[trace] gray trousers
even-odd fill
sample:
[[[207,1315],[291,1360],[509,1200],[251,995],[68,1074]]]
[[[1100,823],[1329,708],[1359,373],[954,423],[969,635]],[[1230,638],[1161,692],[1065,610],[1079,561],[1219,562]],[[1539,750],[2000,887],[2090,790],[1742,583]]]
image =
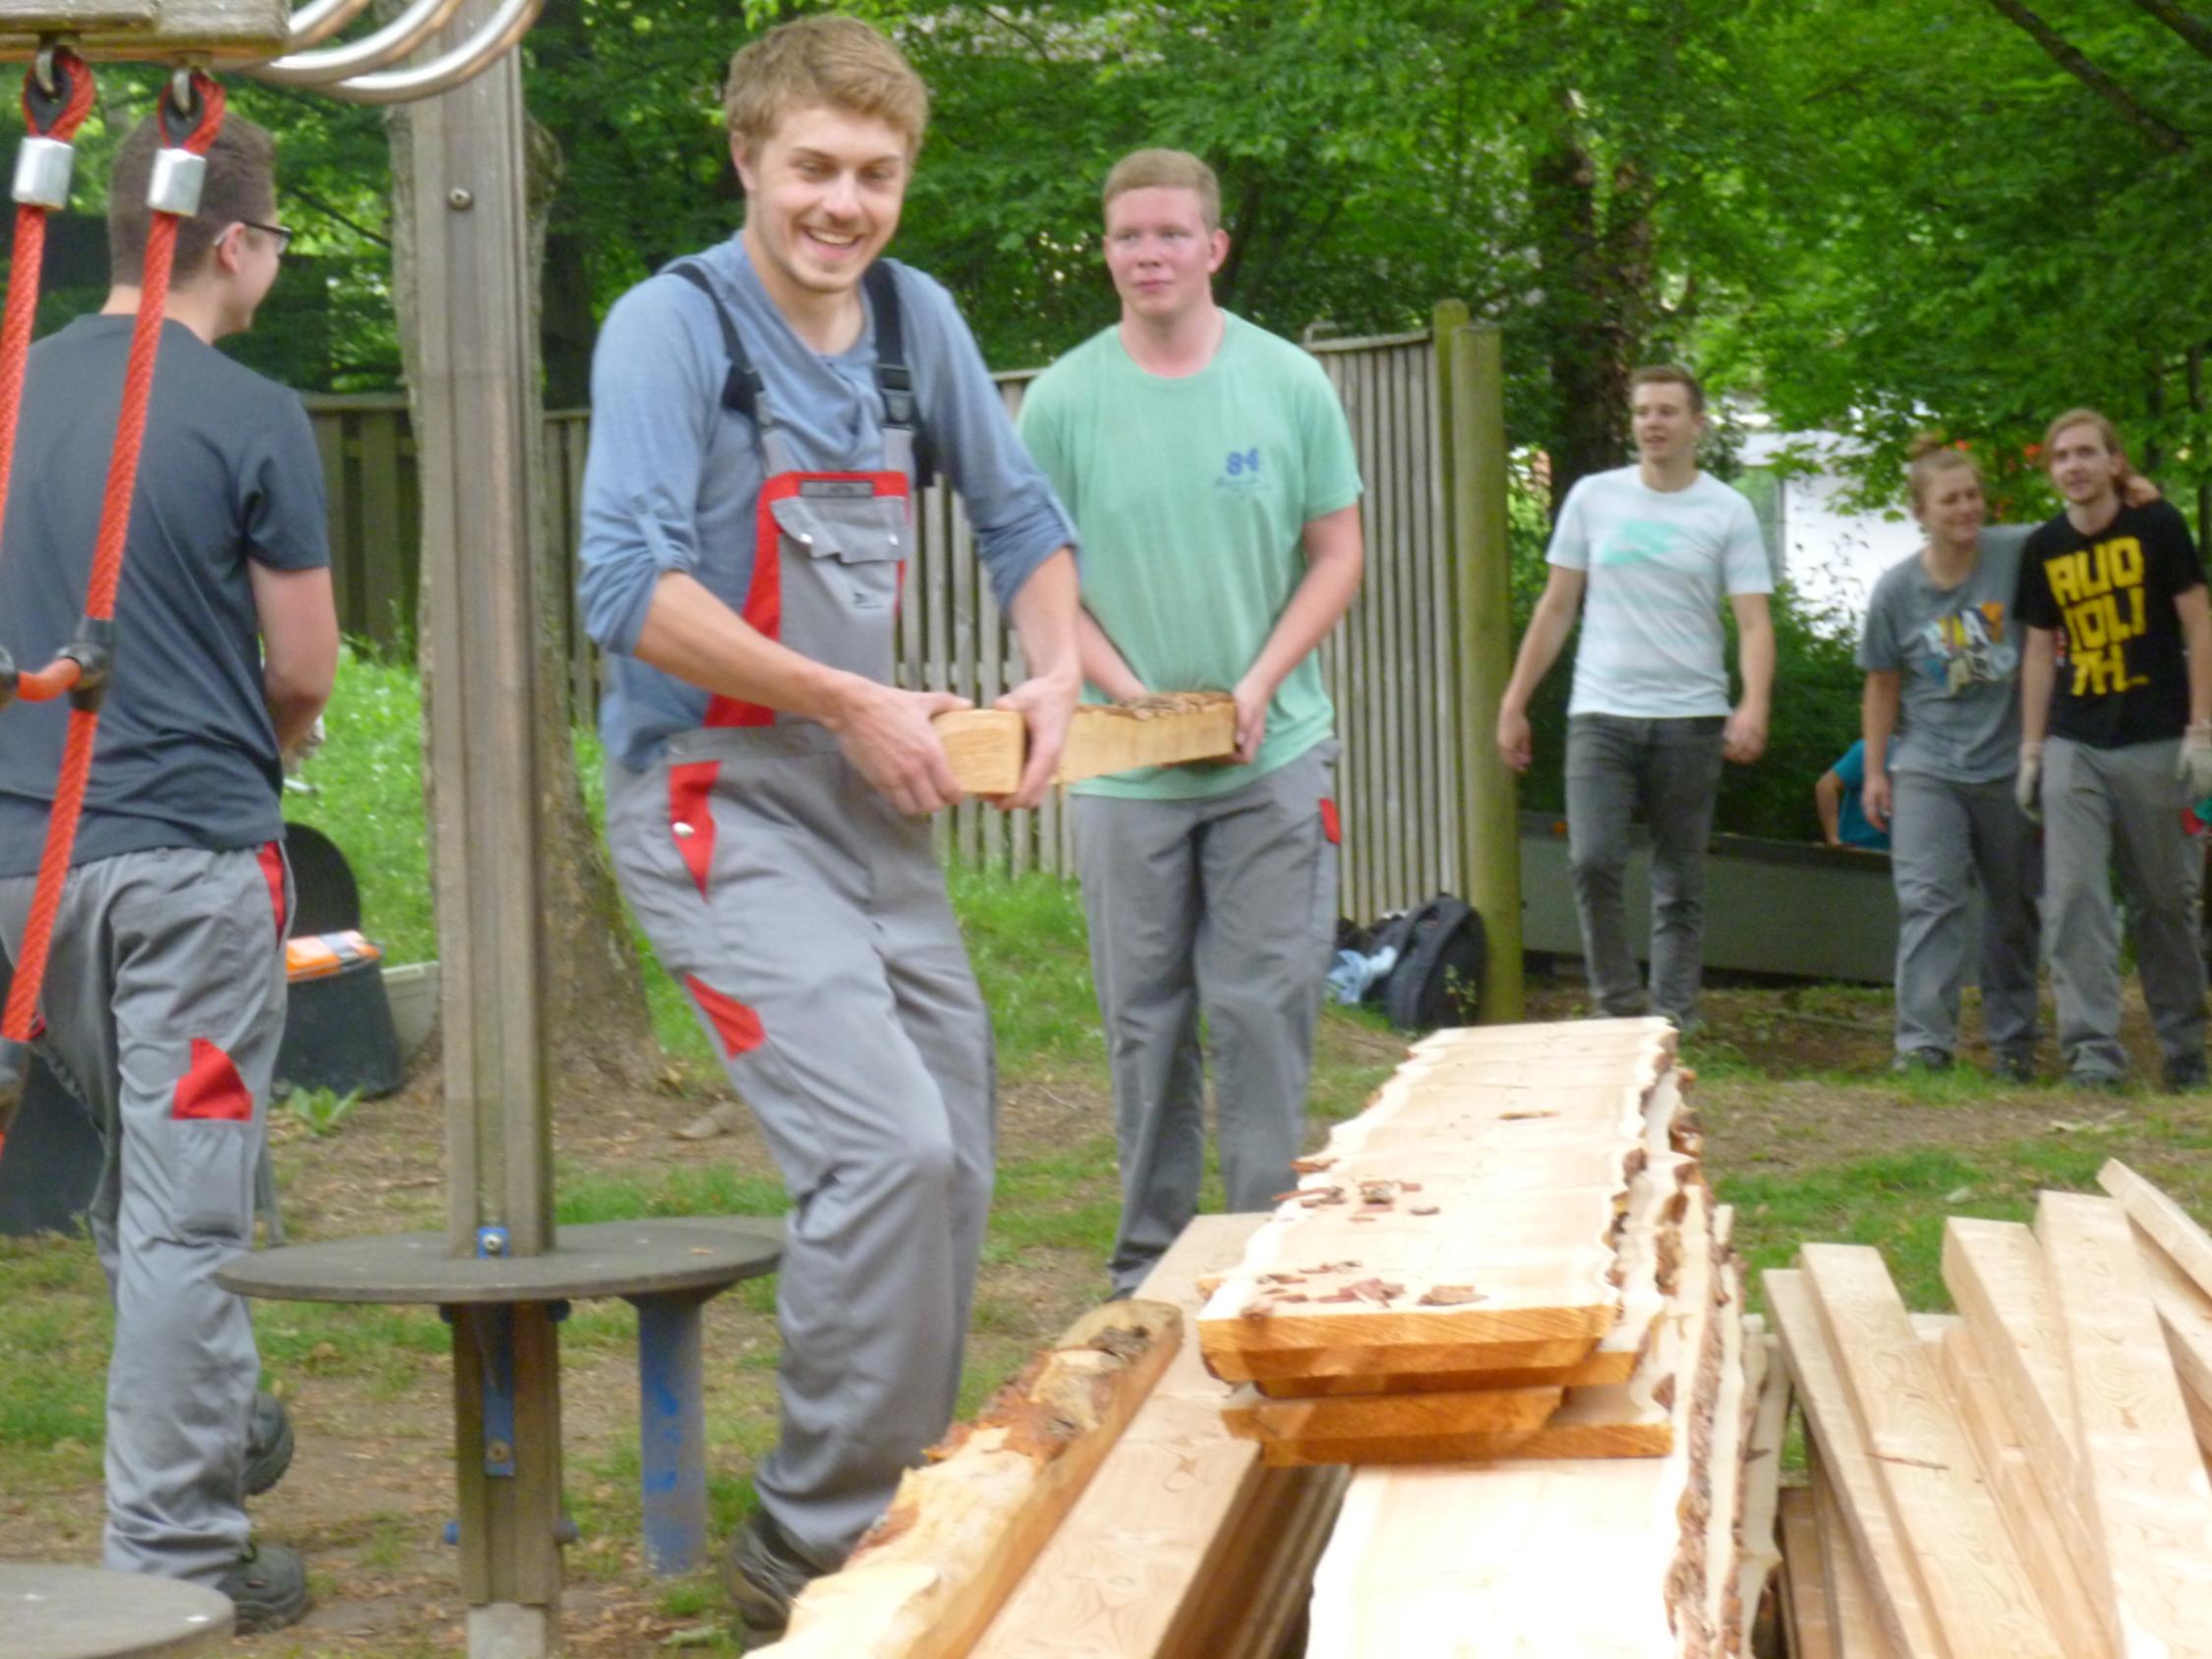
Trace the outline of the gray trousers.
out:
[[[835,1567],[888,1505],[900,1476],[951,1425],[991,1189],[996,1145],[993,1037],[923,821],[902,818],[848,765],[819,726],[695,731],[672,740],[667,761],[640,774],[609,767],[609,835],[621,887],[666,968],[686,989],[733,1085],[758,1120],[792,1203],[780,1276],[782,1436],[753,1475],[763,1506],[818,1567]]]
[[[1722,716],[1646,719],[1589,714],[1570,717],[1565,767],[1570,864],[1593,1001],[1606,1016],[1634,1016],[1649,1008],[1624,914],[1623,887],[1630,847],[1630,816],[1640,811],[1652,841],[1651,1006],[1682,1026],[1692,1018],[1701,982],[1704,864],[1720,774]]]
[[[2183,788],[2176,776],[2178,738],[2104,750],[2054,737],[2045,744],[2042,801],[2046,826],[2045,922],[2062,1053],[2074,1075],[2100,1079],[2118,1078],[2127,1070],[2120,1031],[2120,937],[2109,876],[2115,865],[2131,903],[2139,979],[2167,1066],[2195,1066],[2203,1061],[2205,974],[2197,928],[2201,853],[2182,826]]]
[[[1899,926],[1895,980],[1895,1045],[1899,1055],[1927,1049],[1953,1052],[1966,966],[1969,877],[1977,879],[1985,901],[1978,961],[1985,1037],[1997,1054],[2026,1057],[2036,1040],[2039,857],[2034,828],[2016,806],[2011,778],[1967,784],[1909,771],[1893,774],[1891,858]]]
[[[1230,1211],[1271,1210],[1274,1196],[1294,1184],[1315,1031],[1336,917],[1337,860],[1326,828],[1336,743],[1331,739],[1248,784],[1215,796],[1170,802],[1083,795],[1073,800],[1078,865],[1088,919],[1093,971],[1113,1077],[1123,1210],[1109,1269],[1117,1291],[1134,1290],[1196,1212],[1204,1147],[1201,1012],[1210,1037],[1218,1111],[1220,1161]]]
[[[280,853],[177,849],[120,855],[73,870],[59,911],[41,1001],[40,1054],[100,1126],[106,1158],[87,1217],[115,1308],[106,1413],[106,1567],[212,1584],[236,1562],[250,1535],[241,1489],[259,1361],[246,1302],[215,1285],[216,1271],[251,1245],[256,1172],[265,1140],[265,1105],[284,1024],[286,985],[282,941],[286,896]],[[34,882],[27,877],[0,882],[0,943],[18,959]]]

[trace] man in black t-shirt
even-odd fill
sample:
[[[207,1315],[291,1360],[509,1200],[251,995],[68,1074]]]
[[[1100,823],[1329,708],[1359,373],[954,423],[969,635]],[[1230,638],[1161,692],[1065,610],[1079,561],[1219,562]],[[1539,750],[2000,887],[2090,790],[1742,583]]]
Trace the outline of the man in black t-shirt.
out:
[[[2115,854],[2131,902],[2140,981],[2156,1029],[2169,1090],[2204,1084],[2204,968],[2195,930],[2199,863],[2183,826],[2182,808],[2212,796],[2212,622],[2201,560],[2183,518],[2167,500],[2125,506],[2118,492],[2127,467],[2112,423],[2094,411],[2075,409],[2051,423],[2045,460],[2068,508],[2034,533],[2025,548],[2015,611],[2029,631],[2021,668],[2022,737],[2018,786],[2021,809],[2047,823],[2044,912],[2062,1053],[2076,1084],[2105,1088],[2123,1080],[2127,1062],[2120,1042],[2119,938],[2107,870]]]
[[[114,666],[39,1004],[41,1053],[99,1125],[107,1159],[87,1216],[115,1304],[107,1402],[105,1565],[217,1587],[233,1599],[241,1632],[291,1624],[306,1610],[305,1575],[293,1551],[252,1545],[243,1499],[282,1473],[291,1432],[274,1399],[257,1392],[259,1359],[245,1303],[215,1284],[215,1272],[250,1245],[255,1173],[265,1142],[265,1108],[284,1021],[286,875],[279,805],[282,755],[305,739],[330,691],[338,652],[319,454],[300,399],[214,350],[213,340],[246,329],[275,277],[288,233],[274,222],[273,147],[266,132],[232,115],[209,152],[199,213],[180,222],[117,602]],[[111,293],[101,314],[78,319],[31,349],[0,551],[0,644],[21,666],[44,665],[71,636],[83,608],[144,269],[158,127],[150,118],[124,140],[110,180]],[[51,809],[69,709],[45,702],[0,710],[0,951],[20,953]]]

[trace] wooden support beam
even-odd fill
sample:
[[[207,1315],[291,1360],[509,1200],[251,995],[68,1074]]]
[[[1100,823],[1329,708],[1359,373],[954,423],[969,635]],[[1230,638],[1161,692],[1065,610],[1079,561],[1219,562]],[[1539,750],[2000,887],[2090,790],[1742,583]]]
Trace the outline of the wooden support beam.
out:
[[[287,0],[0,0],[0,59],[26,61],[46,41],[65,35],[87,59],[142,62],[207,61],[210,66],[262,60],[282,54],[288,42],[291,24]]]
[[[1138,768],[1229,760],[1236,754],[1234,700],[1222,693],[1168,693],[1126,705],[1082,705],[1076,711],[1055,781],[1063,784]],[[933,721],[957,779],[965,793],[989,797],[1011,793],[1018,786],[1025,758],[1026,734],[1022,716],[1018,712],[981,709],[941,714]]]
[[[1771,1580],[1782,1565],[1782,1546],[1777,1530],[1777,1509],[1782,1493],[1780,1475],[1791,1395],[1787,1369],[1777,1338],[1767,1333],[1764,1320],[1751,1314],[1744,1318],[1748,1379],[1752,1379],[1757,1402],[1743,1459],[1743,1497],[1740,1532],[1743,1552],[1739,1570],[1738,1600],[1742,1617],[1738,1633],[1739,1652],[1748,1655],[1754,1651],[1754,1629]]]
[[[2064,1348],[2072,1376],[2079,1457],[2079,1499],[2093,1526],[2092,1587],[2112,1597],[2112,1619],[2128,1655],[2212,1656],[2212,1494],[2125,1209],[2113,1200],[2047,1191],[2039,1199],[2034,1229],[2047,1260]]]
[[[2042,1249],[2028,1228],[2017,1224],[1951,1216],[1946,1222],[1942,1260],[1944,1281],[1968,1325],[1990,1380],[2022,1446],[2028,1449],[2053,1509],[2069,1511],[2074,1504],[2076,1457],[2072,1382],[2063,1346]]]
[[[1178,1351],[1183,1314],[1170,1304],[1125,1300],[1090,1311],[935,1454],[936,1460],[903,1476],[891,1507],[841,1572],[813,1581],[795,1603],[787,1637],[764,1651],[786,1659],[949,1659],[968,1652],[1067,1514]]]
[[[1969,1445],[1878,1251],[1861,1245],[1806,1244],[1800,1257],[1892,1523],[1919,1580],[1922,1598],[1948,1653],[1986,1651],[2031,1659],[2066,1659],[2063,1649],[2020,1562]]]

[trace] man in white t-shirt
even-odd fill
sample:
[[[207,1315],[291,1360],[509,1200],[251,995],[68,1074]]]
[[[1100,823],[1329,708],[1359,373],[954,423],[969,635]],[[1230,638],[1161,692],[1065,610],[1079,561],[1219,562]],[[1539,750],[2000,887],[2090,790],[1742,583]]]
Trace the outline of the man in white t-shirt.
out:
[[[1657,1011],[1685,1027],[1693,1017],[1701,976],[1703,864],[1722,759],[1750,765],[1765,748],[1775,652],[1768,600],[1774,579],[1753,510],[1742,494],[1698,470],[1697,444],[1706,425],[1702,390],[1687,370],[1667,365],[1638,370],[1632,377],[1632,429],[1639,464],[1579,480],[1558,515],[1548,554],[1549,573],[1498,709],[1496,742],[1506,766],[1525,772],[1533,755],[1527,704],[1584,613],[1569,709],[1566,797],[1571,867],[1593,998],[1603,1015]],[[1631,814],[1640,811],[1651,834],[1653,905],[1649,1005],[1627,931],[1622,898]],[[1730,709],[1720,605],[1723,595],[1736,612],[1743,695]]]

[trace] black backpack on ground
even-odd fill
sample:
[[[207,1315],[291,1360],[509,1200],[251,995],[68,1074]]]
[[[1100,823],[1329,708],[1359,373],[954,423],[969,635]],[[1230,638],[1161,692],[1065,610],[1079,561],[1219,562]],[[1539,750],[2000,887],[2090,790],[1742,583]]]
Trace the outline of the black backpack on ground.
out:
[[[1442,893],[1375,929],[1372,951],[1395,945],[1399,958],[1374,995],[1390,1023],[1399,1030],[1416,1031],[1475,1023],[1486,962],[1486,935],[1479,914],[1463,899]]]

